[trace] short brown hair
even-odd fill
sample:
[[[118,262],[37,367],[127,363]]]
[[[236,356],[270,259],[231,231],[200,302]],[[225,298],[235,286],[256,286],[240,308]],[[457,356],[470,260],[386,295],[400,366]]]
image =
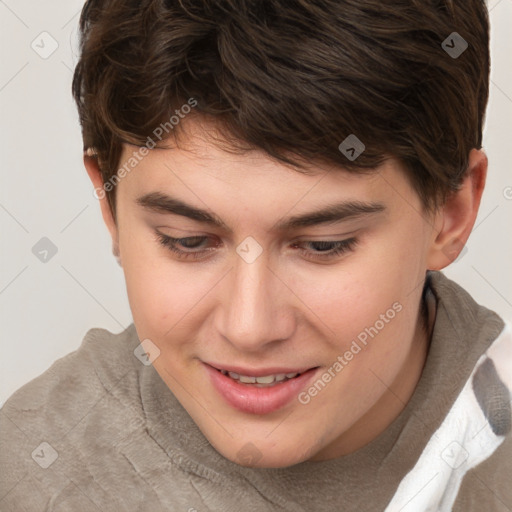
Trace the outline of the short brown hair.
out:
[[[460,185],[472,147],[480,150],[489,84],[489,19],[484,0],[87,0],[80,17],[80,58],[74,73],[72,91],[79,110],[85,149],[95,148],[104,182],[117,173],[123,142],[143,146],[150,135],[180,107],[195,98],[194,113],[219,122],[230,147],[260,149],[280,161],[301,168],[300,160],[333,163],[350,171],[364,171],[376,167],[391,155],[404,164],[412,183],[426,207],[435,206]],[[362,154],[353,162],[339,150],[338,145],[352,133],[366,145]],[[460,56],[450,55],[442,43],[454,46],[454,31],[469,45]],[[169,133],[176,138],[185,123],[179,123]],[[115,190],[107,194],[115,216]]]

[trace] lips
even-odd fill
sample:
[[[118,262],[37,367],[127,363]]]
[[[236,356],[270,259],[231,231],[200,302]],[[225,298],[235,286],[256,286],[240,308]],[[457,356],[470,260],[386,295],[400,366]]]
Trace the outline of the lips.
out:
[[[268,385],[263,385],[244,383],[234,379],[227,374],[222,373],[220,369],[206,363],[202,363],[214,388],[227,404],[242,412],[261,415],[275,412],[291,402],[294,398],[298,398],[299,393],[307,386],[319,369],[319,367],[313,368],[293,368],[277,367],[262,369],[250,369],[239,367],[228,367],[222,368],[225,372],[238,370],[240,375],[255,377],[260,377],[285,373],[300,373],[295,377]]]

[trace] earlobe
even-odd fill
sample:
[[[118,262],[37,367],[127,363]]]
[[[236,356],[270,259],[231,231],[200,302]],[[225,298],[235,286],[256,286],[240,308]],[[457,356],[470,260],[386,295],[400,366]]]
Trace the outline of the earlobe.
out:
[[[84,154],[83,158],[85,167],[94,188],[95,194],[99,202],[103,219],[110,233],[112,239],[114,255],[120,264],[119,254],[118,231],[106,193],[103,186],[103,177],[98,163],[98,159],[93,150],[90,147]]]
[[[432,241],[427,259],[428,270],[441,270],[454,261],[465,250],[465,245],[473,228],[478,212],[486,178],[488,163],[487,157],[482,150],[474,149],[470,151],[468,166],[464,178],[458,190],[450,194],[445,203],[437,214],[440,218],[441,227],[436,232]]]
[[[122,267],[122,263],[120,254],[119,245],[118,241],[116,240],[112,245],[112,252],[118,264]]]

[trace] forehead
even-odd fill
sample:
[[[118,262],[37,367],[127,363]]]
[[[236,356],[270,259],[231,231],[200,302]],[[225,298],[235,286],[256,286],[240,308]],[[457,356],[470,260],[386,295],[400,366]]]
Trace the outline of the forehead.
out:
[[[336,200],[392,203],[401,197],[415,203],[416,199],[405,175],[403,167],[394,159],[387,160],[383,165],[369,173],[350,172],[342,167],[318,162],[305,162],[306,173],[277,161],[261,150],[251,150],[235,152],[220,138],[218,130],[210,125],[189,122],[186,131],[180,137],[178,145],[171,141],[171,149],[152,149],[120,183],[118,193],[135,202],[140,196],[157,192],[168,193],[201,207],[208,207],[215,211],[219,208],[229,211],[251,210],[258,212],[271,211],[277,207],[280,215],[284,211],[328,204]],[[127,161],[138,148],[125,144],[120,165]]]

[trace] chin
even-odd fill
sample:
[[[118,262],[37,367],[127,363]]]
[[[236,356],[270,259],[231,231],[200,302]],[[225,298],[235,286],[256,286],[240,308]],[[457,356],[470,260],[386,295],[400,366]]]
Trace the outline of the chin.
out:
[[[264,441],[258,442],[246,441],[240,448],[234,451],[219,450],[216,446],[217,451],[232,462],[244,467],[259,468],[282,468],[294,465],[308,460],[310,454],[303,454],[299,442],[294,446],[284,447],[274,443],[270,444],[267,442],[263,448]]]

